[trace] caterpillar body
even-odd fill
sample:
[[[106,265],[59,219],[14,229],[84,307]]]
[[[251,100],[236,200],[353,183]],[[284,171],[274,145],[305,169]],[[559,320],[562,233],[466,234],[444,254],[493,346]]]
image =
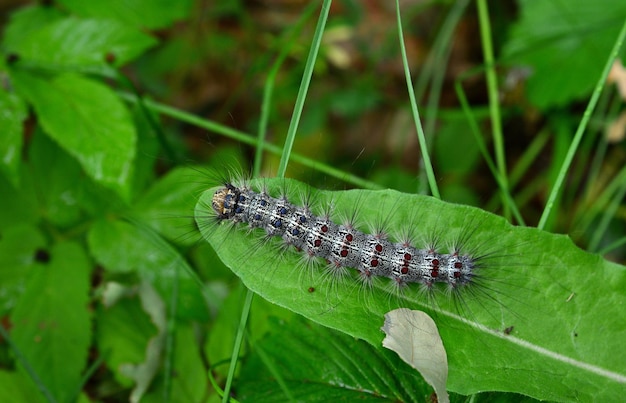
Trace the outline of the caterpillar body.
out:
[[[462,254],[458,248],[449,253],[440,253],[433,248],[421,249],[412,246],[409,239],[394,243],[388,240],[385,233],[367,234],[355,228],[353,224],[337,224],[328,216],[315,216],[307,206],[301,207],[290,203],[285,197],[275,198],[264,192],[258,192],[246,187],[239,188],[229,182],[215,192],[212,201],[212,207],[218,220],[231,220],[235,223],[247,223],[250,228],[262,228],[269,237],[282,237],[284,244],[302,251],[307,258],[320,258],[326,261],[332,271],[345,267],[357,269],[361,278],[367,282],[372,276],[388,277],[399,287],[416,282],[429,289],[436,283],[446,283],[452,288],[461,287],[470,283],[478,266],[469,254]]]

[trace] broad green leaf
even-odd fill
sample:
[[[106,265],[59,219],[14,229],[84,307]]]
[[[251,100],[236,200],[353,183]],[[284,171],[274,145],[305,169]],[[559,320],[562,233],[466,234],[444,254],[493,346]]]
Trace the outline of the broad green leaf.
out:
[[[50,251],[50,261],[45,266],[41,266],[34,272],[11,316],[13,341],[34,371],[58,401],[67,401],[78,396],[81,386],[81,374],[87,362],[87,354],[91,339],[90,321],[88,307],[90,263],[84,251],[78,244],[67,242],[55,245]]]
[[[449,366],[448,390],[465,395],[482,391],[511,391],[541,399],[567,401],[574,399],[614,401],[619,400],[626,384],[626,351],[621,346],[626,333],[626,314],[622,308],[625,304],[626,271],[624,267],[605,261],[601,257],[580,250],[566,236],[547,233],[534,228],[514,227],[500,217],[472,207],[450,204],[428,197],[405,194],[390,190],[382,191],[355,190],[340,192],[316,191],[294,180],[271,179],[261,182],[275,195],[283,186],[293,200],[310,193],[315,205],[328,206],[332,201],[336,209],[335,217],[351,217],[356,209],[360,223],[385,223],[388,233],[398,234],[410,229],[419,248],[437,239],[442,248],[456,241],[475,256],[484,256],[483,267],[477,272],[476,284],[459,291],[461,299],[450,297],[443,291],[430,297],[412,287],[399,295],[389,295],[390,284],[384,279],[374,282],[372,290],[363,289],[355,278],[332,281],[321,267],[308,273],[297,268],[302,256],[293,251],[281,252],[276,243],[259,241],[261,229],[251,234],[243,228],[234,230],[227,225],[211,225],[209,210],[214,189],[207,190],[196,205],[196,219],[205,239],[214,247],[220,257],[243,281],[248,287],[268,300],[301,314],[317,322],[380,346],[383,336],[380,330],[385,313],[400,306],[427,311],[435,320],[447,351]]]
[[[26,104],[20,97],[1,88],[0,91],[0,169],[16,187],[19,182],[19,165],[21,160],[21,156],[23,143],[23,123],[28,115]]]
[[[167,27],[176,21],[187,17],[192,9],[194,2],[191,0],[179,0],[175,1],[161,0],[92,0],[88,1],[78,0],[60,0],[59,2],[78,15],[88,17],[99,17],[117,20],[133,26],[154,29]]]
[[[43,26],[18,40],[14,38],[8,50],[19,55],[21,60],[39,63],[48,66],[64,66],[74,68],[84,67],[105,66],[111,64],[107,60],[111,54],[114,58],[113,65],[121,66],[136,58],[148,49],[156,44],[156,40],[135,28],[126,25],[118,21],[99,19],[87,19],[83,20],[72,17],[68,17]]]
[[[177,290],[177,313],[180,317],[201,320],[206,320],[208,313],[198,282],[192,270],[178,252],[149,228],[141,227],[139,223],[135,224],[119,220],[103,220],[96,221],[89,230],[88,237],[89,249],[97,262],[103,266],[108,273],[137,273],[143,281],[147,281],[155,287],[165,301],[170,301],[171,293]]]
[[[37,264],[37,251],[45,248],[46,244],[45,239],[36,227],[26,224],[17,224],[19,225],[2,228],[0,234],[0,316],[6,314],[16,303],[23,292],[26,285],[27,281],[33,270],[42,269]]]
[[[573,100],[583,98],[589,94],[601,73],[605,61],[608,57],[626,15],[626,1],[602,0],[591,2],[584,0],[574,0],[557,2],[549,1],[519,0],[521,14],[519,22],[513,26],[503,52],[507,62],[529,67],[531,75],[526,82],[527,95],[533,104],[543,109],[553,106],[563,105]]]
[[[379,350],[365,342],[327,328],[301,320],[279,321],[274,318],[270,322],[272,329],[269,334],[255,345],[255,351],[261,351],[253,355],[244,363],[237,385],[237,398],[241,401],[265,402],[298,401],[419,402],[425,402],[433,390],[414,372],[392,352]]]
[[[99,183],[115,191],[123,198],[129,198],[133,164],[136,152],[136,133],[129,112],[112,90],[100,83],[77,75],[69,74],[60,75],[48,81],[23,72],[13,72],[12,77],[19,92],[25,96],[34,107],[39,121],[46,133],[79,161],[86,173]]]

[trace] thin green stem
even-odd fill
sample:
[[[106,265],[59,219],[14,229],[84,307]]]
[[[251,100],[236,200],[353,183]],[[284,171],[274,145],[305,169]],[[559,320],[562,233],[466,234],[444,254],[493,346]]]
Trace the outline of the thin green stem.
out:
[[[321,10],[319,19],[315,30],[311,47],[307,59],[304,72],[297,96],[286,139],[282,152],[280,161],[277,173],[277,177],[284,177],[291,154],[295,137],[301,116],[312,75],[314,66],[322,39],[332,0],[324,0]]]
[[[495,64],[489,15],[486,0],[477,0],[478,15],[480,28],[481,40],[486,68],[486,74],[489,104],[491,118],[492,132],[496,162],[501,182],[501,188],[503,200],[508,192],[508,184],[504,144],[504,139],[502,129],[499,102],[497,78],[495,70]],[[507,219],[509,218],[508,203],[503,203],[504,209],[503,214]]]
[[[251,305],[254,294],[250,289],[246,289],[246,295],[239,323],[234,345],[225,387],[222,398],[222,403],[227,403],[229,400],[230,391],[232,386],[232,382],[234,378],[234,374],[238,360],[238,356],[245,333],[245,329],[250,310]]]
[[[619,52],[626,34],[626,21],[625,21],[606,62],[602,73],[596,85],[591,98],[586,108],[583,116],[575,134],[559,172],[539,222],[538,228],[543,229],[554,207],[555,202],[561,191],[563,183],[570,167],[588,123],[600,96],[608,75],[613,63]]]
[[[411,74],[408,65],[408,61],[405,48],[403,34],[399,0],[396,0],[396,10],[398,33],[403,64],[408,92],[411,104],[411,108],[415,125],[417,130],[418,138],[423,161],[432,195],[439,199],[441,198],[437,184],[429,154],[424,132],[421,122],[411,78]]]
[[[276,78],[281,66],[292,48],[288,45],[302,28],[305,22],[317,7],[316,3],[311,3],[304,11],[295,25],[287,32],[285,41],[280,41],[288,43],[281,46],[281,51],[271,68],[265,81],[263,93],[263,99],[261,109],[254,162],[253,173],[253,177],[259,177],[261,169],[263,153],[268,124],[271,102]]]

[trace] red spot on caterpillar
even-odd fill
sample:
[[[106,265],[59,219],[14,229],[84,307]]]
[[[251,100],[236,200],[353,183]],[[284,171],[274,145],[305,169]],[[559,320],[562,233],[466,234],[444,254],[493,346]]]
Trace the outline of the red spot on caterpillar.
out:
[[[380,253],[380,251],[381,253],[383,249],[382,245],[378,244],[375,246],[375,250]]]
[[[353,237],[352,234],[347,234],[345,238],[347,242],[351,242],[353,241]]]
[[[412,259],[412,255],[408,253],[405,253],[404,256],[404,260],[406,260],[407,261]]]
[[[343,249],[340,253],[341,257],[345,257],[344,258],[348,255],[348,251],[345,249]]]
[[[433,259],[431,263],[433,267],[435,267],[439,266],[439,262],[440,263],[438,259]]]
[[[328,232],[329,229],[327,225],[322,225],[321,230],[321,231],[325,233]]]
[[[371,259],[370,265],[373,267],[377,267],[379,262],[377,259],[373,259],[372,261]]]
[[[439,276],[439,270],[435,268],[433,269],[431,269],[430,274],[431,272],[431,277],[435,278]]]
[[[402,275],[403,274],[407,274],[409,269],[408,268],[407,266],[403,266],[401,270]]]

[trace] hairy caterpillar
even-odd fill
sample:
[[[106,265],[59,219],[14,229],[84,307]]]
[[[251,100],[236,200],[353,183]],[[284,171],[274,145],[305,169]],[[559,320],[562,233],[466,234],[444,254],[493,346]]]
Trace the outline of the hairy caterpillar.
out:
[[[603,278],[617,280],[624,273],[619,267],[575,247],[567,237],[546,233],[537,229],[511,226],[502,218],[475,208],[449,204],[427,197],[388,191],[355,190],[340,192],[317,191],[293,180],[272,179],[247,182],[226,181],[235,189],[251,188],[255,195],[265,190],[275,208],[281,199],[301,213],[309,205],[311,213],[308,219],[330,217],[338,231],[346,216],[362,234],[388,233],[393,245],[401,244],[407,228],[414,230],[408,238],[423,242],[415,246],[418,254],[430,251],[432,245],[448,247],[446,254],[458,247],[469,262],[480,262],[469,270],[468,282],[458,285],[443,281],[443,288],[421,281],[399,281],[391,276],[366,276],[358,270],[332,270],[336,265],[323,265],[303,272],[300,267],[308,267],[306,248],[300,245],[301,253],[260,229],[248,229],[245,224],[224,225],[231,221],[218,218],[213,206],[215,194],[228,185],[205,190],[196,207],[196,220],[206,240],[212,244],[221,259],[253,290],[271,302],[284,306],[317,322],[379,345],[383,335],[379,330],[384,313],[399,305],[431,312],[436,319],[447,350],[450,367],[449,388],[460,393],[473,393],[480,390],[509,390],[550,399],[577,388],[580,383],[609,382],[626,382],[617,359],[594,343],[593,338],[582,340],[583,334],[595,334],[594,323],[601,321],[605,330],[619,331],[609,312],[622,317],[615,309],[592,310],[598,289],[609,287],[615,291],[608,293],[615,299],[623,299],[615,283],[604,283],[587,268],[602,267],[606,274]],[[585,375],[564,383],[561,374],[574,369]],[[545,393],[557,383],[563,390]],[[382,231],[368,231],[367,222]],[[271,222],[265,217],[259,217],[264,224]],[[383,281],[382,277],[391,277],[392,281]],[[577,297],[568,300],[573,291]]]

